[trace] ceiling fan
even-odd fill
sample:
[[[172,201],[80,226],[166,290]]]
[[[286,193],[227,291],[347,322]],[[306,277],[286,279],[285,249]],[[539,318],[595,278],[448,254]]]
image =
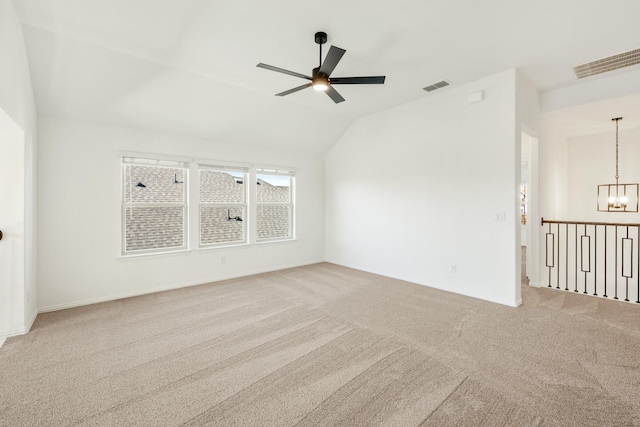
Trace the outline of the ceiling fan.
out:
[[[346,51],[335,46],[331,46],[329,51],[323,63],[322,60],[322,45],[327,42],[327,33],[318,31],[315,35],[315,42],[319,45],[320,53],[320,65],[312,70],[312,75],[309,76],[262,63],[257,64],[257,67],[309,80],[310,82],[292,89],[276,94],[276,96],[285,96],[301,90],[310,87],[318,91],[324,91],[336,104],[346,100],[331,86],[342,84],[384,84],[385,76],[347,77],[330,77],[332,73]]]

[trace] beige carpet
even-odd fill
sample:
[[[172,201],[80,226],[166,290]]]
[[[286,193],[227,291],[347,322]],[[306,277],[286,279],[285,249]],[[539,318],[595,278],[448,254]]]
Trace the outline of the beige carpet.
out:
[[[499,425],[614,426],[640,425],[640,306],[554,290],[523,287],[523,307],[511,308],[325,263],[299,268],[39,315],[30,334],[9,339],[0,350],[0,426],[64,425],[216,425],[305,426],[318,425],[369,426],[384,425],[407,426]]]

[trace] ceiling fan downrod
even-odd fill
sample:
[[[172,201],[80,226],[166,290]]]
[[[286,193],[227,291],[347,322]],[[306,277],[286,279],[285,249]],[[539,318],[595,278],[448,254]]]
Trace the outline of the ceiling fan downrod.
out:
[[[322,45],[326,43],[327,41],[327,34],[324,32],[316,32],[314,38],[316,43],[319,44],[319,64],[318,68],[320,68],[322,64]]]

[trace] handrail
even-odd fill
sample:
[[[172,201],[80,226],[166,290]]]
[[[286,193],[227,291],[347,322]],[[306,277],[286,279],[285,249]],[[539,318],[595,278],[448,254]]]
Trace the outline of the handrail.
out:
[[[616,226],[623,226],[636,227],[640,227],[640,223],[620,223],[598,222],[572,221],[548,220],[541,218],[541,227],[545,224],[566,224],[589,225],[593,225]]]

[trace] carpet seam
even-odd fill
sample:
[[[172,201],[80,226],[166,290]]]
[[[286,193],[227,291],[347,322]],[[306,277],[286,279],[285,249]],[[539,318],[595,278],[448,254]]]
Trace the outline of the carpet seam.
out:
[[[444,403],[469,379],[469,375],[467,375],[438,405],[420,422],[419,426],[422,426],[433,414],[437,412]]]
[[[375,363],[364,371],[360,373],[355,377],[348,382],[343,385],[337,390],[325,399],[308,413],[304,418],[298,421],[295,425],[296,426],[303,422],[308,418],[314,413],[330,399],[359,378],[367,372],[372,367],[380,363],[399,352],[407,349],[403,348],[399,348],[390,353]],[[352,395],[363,386],[366,382],[362,384],[357,386],[355,390],[351,392],[348,396]],[[400,358],[403,358],[415,352],[414,350]]]

